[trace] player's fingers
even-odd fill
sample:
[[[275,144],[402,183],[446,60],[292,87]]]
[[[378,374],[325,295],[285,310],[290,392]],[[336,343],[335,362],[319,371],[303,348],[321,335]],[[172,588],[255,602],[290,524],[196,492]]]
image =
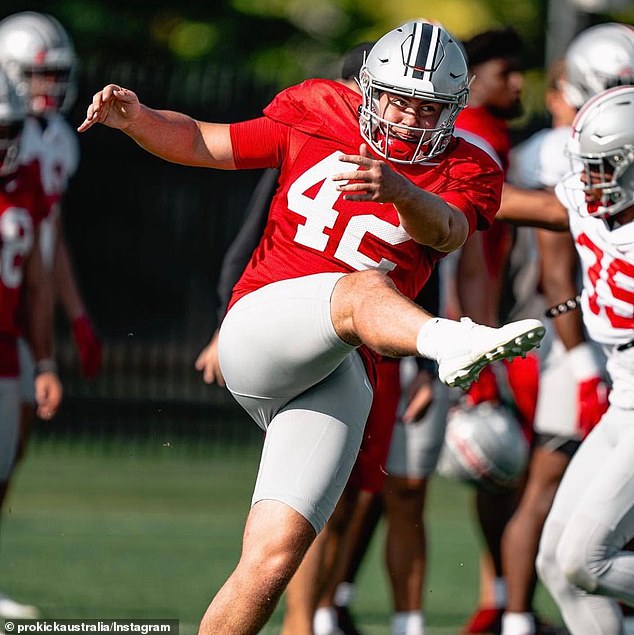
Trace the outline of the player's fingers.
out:
[[[220,369],[219,365],[216,365],[215,370],[215,376],[216,382],[219,386],[224,387],[225,383],[224,378]]]
[[[207,354],[207,348],[203,349],[195,361],[194,365],[196,369],[200,371],[204,370]]]
[[[373,178],[371,172],[368,170],[357,170],[355,171],[345,172],[337,174],[332,177],[332,180],[337,182],[340,181],[369,181]]]
[[[364,182],[349,182],[349,183],[338,185],[337,188],[338,191],[347,192],[364,192],[371,188],[371,184]]]
[[[366,156],[360,155],[353,155],[343,154],[339,156],[339,161],[349,163],[354,163],[366,169],[371,167],[374,160]]]

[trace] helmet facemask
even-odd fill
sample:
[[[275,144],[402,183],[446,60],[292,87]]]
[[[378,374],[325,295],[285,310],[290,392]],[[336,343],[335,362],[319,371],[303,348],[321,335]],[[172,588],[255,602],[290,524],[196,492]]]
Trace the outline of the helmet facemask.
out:
[[[42,115],[48,112],[65,111],[72,100],[71,93],[75,93],[71,82],[72,68],[47,65],[33,66],[21,68],[25,97],[31,114]]]
[[[370,52],[360,74],[360,84],[363,100],[359,113],[361,135],[378,155],[392,162],[406,164],[424,163],[437,156],[445,150],[452,136],[457,115],[466,106],[469,89],[468,73],[464,56],[458,45],[445,30],[436,25],[420,22],[409,22],[392,31],[379,40]],[[389,121],[384,117],[379,103],[382,93],[443,105],[434,126],[430,128],[419,128]]]
[[[388,160],[398,163],[412,164],[426,162],[443,152],[446,148],[453,133],[456,119],[460,111],[465,107],[468,93],[466,90],[462,99],[447,101],[436,98],[422,97],[381,89],[365,73],[360,79],[364,97],[360,112],[361,132],[376,153]],[[417,98],[430,102],[444,104],[433,127],[421,128],[390,122],[382,116],[380,98],[383,93]]]
[[[603,217],[615,215],[634,203],[634,146],[630,145],[612,151],[592,154],[583,154],[572,150],[568,151],[572,165],[572,173],[564,182],[564,186],[571,190],[580,190],[584,193],[583,202],[580,197],[575,198],[579,203],[576,210],[582,215]]]
[[[572,164],[572,172],[563,180],[562,185],[570,194],[570,204],[581,216],[611,217],[634,204],[634,130],[631,125],[634,120],[634,86],[623,86],[606,90],[589,100],[578,113],[572,125],[572,134],[566,150]]]

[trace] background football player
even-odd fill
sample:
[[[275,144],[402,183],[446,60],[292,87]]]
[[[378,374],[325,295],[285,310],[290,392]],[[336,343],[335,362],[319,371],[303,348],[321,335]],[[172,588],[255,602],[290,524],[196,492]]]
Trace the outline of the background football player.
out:
[[[602,344],[607,356],[607,368],[612,384],[609,408],[578,449],[565,472],[543,530],[537,563],[540,577],[557,603],[569,630],[577,635],[620,635],[623,631],[623,617],[617,599],[634,607],[634,553],[623,548],[634,536],[634,128],[634,85],[609,89],[590,99],[575,117],[568,146],[574,170],[557,185],[557,194],[569,210],[570,227],[583,268],[583,289],[581,301],[584,322],[591,338]]]
[[[33,352],[35,362],[30,379],[39,417],[47,419],[55,414],[61,399],[61,387],[52,356],[53,327],[52,322],[52,292],[50,280],[42,264],[41,252],[38,245],[40,223],[49,211],[49,201],[42,190],[38,162],[20,166],[19,160],[20,140],[25,120],[25,107],[5,73],[0,68],[0,506],[4,502],[15,466],[21,442],[20,419],[20,363],[18,351],[18,336],[25,335]],[[7,618],[32,618],[37,616],[37,608],[19,603],[0,592],[0,616]]]

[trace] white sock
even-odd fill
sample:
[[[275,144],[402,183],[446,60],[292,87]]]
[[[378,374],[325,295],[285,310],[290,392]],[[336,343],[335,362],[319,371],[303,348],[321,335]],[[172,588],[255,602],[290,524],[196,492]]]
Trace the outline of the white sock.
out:
[[[445,358],[464,353],[466,344],[468,345],[470,334],[466,329],[470,331],[471,327],[460,321],[436,317],[429,320],[421,327],[417,336],[416,347],[421,356],[438,361]]]
[[[338,632],[336,611],[335,611],[334,607],[320,607],[316,609],[313,619],[313,627],[314,635],[332,635]]]
[[[346,607],[351,603],[353,598],[355,594],[355,584],[348,582],[342,582],[338,584],[335,592],[334,601],[335,606]]]
[[[392,615],[392,635],[425,635],[425,622],[424,615],[419,611],[411,611],[407,612],[397,612]]]
[[[502,617],[502,635],[534,635],[536,626],[533,613],[529,612],[523,613],[505,612]]]
[[[504,577],[495,577],[493,585],[494,600],[494,604],[496,608],[505,608],[507,600],[506,583]]]

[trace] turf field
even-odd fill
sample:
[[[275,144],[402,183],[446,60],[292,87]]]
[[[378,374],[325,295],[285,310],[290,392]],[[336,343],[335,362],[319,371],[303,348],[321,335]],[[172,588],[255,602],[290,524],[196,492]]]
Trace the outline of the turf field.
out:
[[[106,443],[102,440],[35,439],[19,470],[5,510],[0,553],[0,589],[15,598],[39,606],[46,618],[113,618],[180,619],[181,635],[195,633],[198,621],[209,599],[231,570],[239,553],[242,525],[247,511],[259,452],[255,444],[233,445],[134,440]],[[477,541],[471,511],[471,497],[467,486],[438,479],[431,486],[428,517],[431,554],[429,581],[426,592],[427,619],[431,635],[455,634],[475,604],[477,593]],[[388,634],[390,601],[381,556],[383,533],[381,527],[359,577],[358,596],[352,609],[368,635]],[[540,591],[537,604],[543,615],[557,621],[551,601]],[[263,632],[269,635],[279,632],[280,608]]]

